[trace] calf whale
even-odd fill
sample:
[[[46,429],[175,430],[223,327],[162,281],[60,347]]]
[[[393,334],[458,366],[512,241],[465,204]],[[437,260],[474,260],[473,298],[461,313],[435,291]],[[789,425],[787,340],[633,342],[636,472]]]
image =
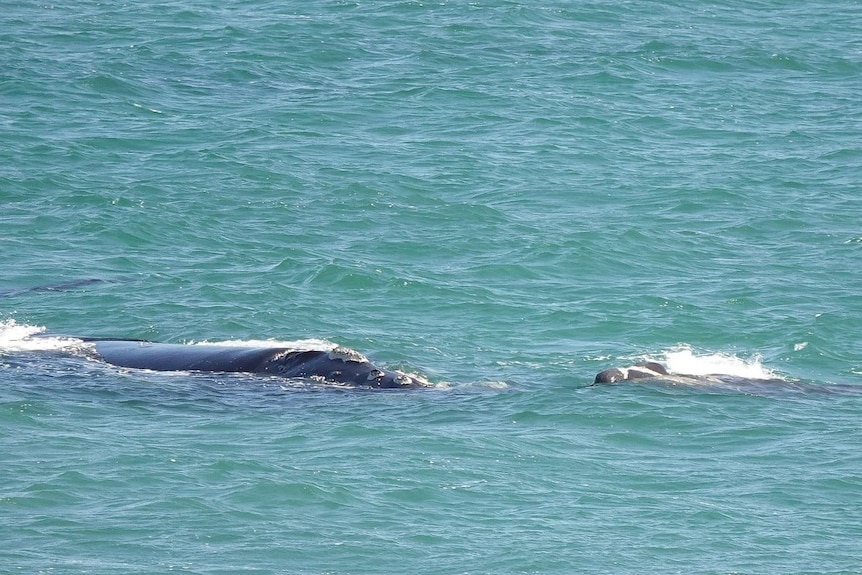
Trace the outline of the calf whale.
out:
[[[143,340],[92,338],[75,338],[90,344],[87,351],[93,358],[120,367],[165,371],[233,372],[261,374],[291,378],[309,379],[324,383],[377,388],[408,388],[431,387],[430,383],[422,378],[394,370],[389,370],[376,366],[361,354],[349,348],[339,347],[329,350],[300,350],[283,347],[253,347],[200,344],[193,345],[160,343]]]
[[[786,380],[774,377],[762,378],[745,377],[736,375],[719,373],[700,375],[671,372],[665,365],[654,361],[645,361],[626,367],[614,367],[599,372],[595,377],[593,384],[611,384],[628,381],[655,381],[675,384],[702,385],[714,386],[719,385],[735,385],[780,384],[785,385],[790,384]]]

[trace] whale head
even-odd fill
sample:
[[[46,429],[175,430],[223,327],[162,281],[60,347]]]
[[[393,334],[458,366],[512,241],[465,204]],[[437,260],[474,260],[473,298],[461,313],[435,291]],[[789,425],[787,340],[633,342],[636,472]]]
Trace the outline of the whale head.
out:
[[[285,377],[306,378],[323,382],[363,387],[382,388],[403,388],[430,387],[430,383],[418,377],[409,375],[399,371],[384,369],[376,366],[361,354],[351,349],[339,347],[331,350],[283,351],[268,360],[263,371]]]
[[[666,367],[658,362],[640,362],[633,366],[627,367],[611,368],[598,373],[595,378],[594,383],[602,383],[606,384],[621,381],[640,379],[657,378],[668,374]]]
[[[598,373],[595,378],[594,383],[613,383],[627,379],[627,373],[619,368],[610,368],[612,369],[607,369]]]

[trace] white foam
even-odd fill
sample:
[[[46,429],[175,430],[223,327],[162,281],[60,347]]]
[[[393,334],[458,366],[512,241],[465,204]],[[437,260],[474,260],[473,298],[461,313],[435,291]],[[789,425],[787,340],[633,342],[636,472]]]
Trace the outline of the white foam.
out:
[[[235,340],[213,341],[208,340],[197,342],[194,341],[186,342],[190,345],[238,347],[288,348],[299,351],[332,351],[339,347],[337,344],[321,339],[281,340],[268,339],[266,340]]]
[[[778,376],[771,370],[763,366],[761,358],[757,355],[744,359],[732,354],[721,353],[705,354],[696,354],[689,346],[682,346],[664,352],[664,359],[659,361],[665,364],[670,373],[703,376],[720,374],[741,377],[749,379],[774,379]]]
[[[78,339],[63,337],[40,336],[46,329],[42,326],[23,325],[18,323],[13,319],[0,321],[0,352],[41,351],[59,350],[79,347],[83,342]]]

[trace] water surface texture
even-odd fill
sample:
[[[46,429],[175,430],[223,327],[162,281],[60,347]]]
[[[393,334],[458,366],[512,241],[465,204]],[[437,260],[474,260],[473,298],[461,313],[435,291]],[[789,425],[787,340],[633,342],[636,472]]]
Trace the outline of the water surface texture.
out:
[[[6,3],[0,17],[0,573],[388,574],[523,573],[862,573],[862,426],[862,35],[862,6],[856,1],[603,2],[191,1],[179,3]],[[28,336],[38,332],[150,339],[175,343],[297,341],[353,347],[381,365],[427,376],[439,389],[401,392],[351,390],[239,375],[146,372],[103,365]],[[597,371],[647,358],[675,363],[683,371],[774,378],[775,385],[709,387],[662,384],[589,385]]]

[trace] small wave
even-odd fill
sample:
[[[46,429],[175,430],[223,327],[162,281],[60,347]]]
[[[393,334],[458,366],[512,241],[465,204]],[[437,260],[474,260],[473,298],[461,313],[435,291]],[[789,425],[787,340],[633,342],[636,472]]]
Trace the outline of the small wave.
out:
[[[771,370],[763,366],[760,356],[755,355],[747,359],[741,358],[735,355],[723,353],[697,354],[689,346],[682,346],[663,352],[663,358],[657,360],[667,365],[668,371],[674,374],[681,374],[701,376],[721,374],[749,379],[775,379],[779,376]]]
[[[478,381],[464,383],[438,382],[430,385],[435,389],[442,390],[474,390],[481,391],[485,390],[496,391],[503,391],[511,388],[510,384],[501,380],[482,380]]]
[[[66,349],[79,347],[83,343],[82,340],[60,336],[41,336],[45,332],[45,327],[17,323],[14,319],[0,321],[0,352],[39,351],[46,351]]]
[[[474,387],[484,388],[494,390],[504,390],[509,389],[510,385],[506,382],[497,380],[497,381],[492,380],[490,381],[484,381],[473,384]]]

